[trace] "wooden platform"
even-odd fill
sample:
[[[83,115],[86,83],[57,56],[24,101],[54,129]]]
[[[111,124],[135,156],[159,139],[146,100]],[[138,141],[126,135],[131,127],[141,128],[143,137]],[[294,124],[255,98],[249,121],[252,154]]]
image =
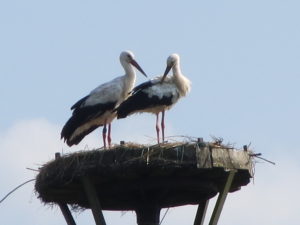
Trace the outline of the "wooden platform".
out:
[[[133,210],[138,211],[141,205],[147,205],[159,208],[178,206],[188,204],[198,204],[212,198],[223,189],[230,169],[236,171],[232,184],[229,191],[233,192],[248,184],[252,175],[253,165],[250,154],[251,152],[229,148],[210,143],[199,142],[175,143],[151,146],[129,144],[121,145],[109,150],[100,150],[84,151],[65,155],[44,165],[37,176],[35,188],[39,198],[45,203],[59,203],[70,204],[76,207],[91,208],[83,187],[83,179],[88,177],[95,188],[103,210]]]

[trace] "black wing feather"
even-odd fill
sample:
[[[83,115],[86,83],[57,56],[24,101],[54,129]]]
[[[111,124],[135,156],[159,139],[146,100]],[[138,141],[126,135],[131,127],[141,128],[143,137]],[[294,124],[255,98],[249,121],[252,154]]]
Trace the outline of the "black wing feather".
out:
[[[167,96],[160,98],[158,96],[154,95],[151,97],[149,97],[148,93],[147,93],[140,89],[140,91],[134,92],[136,93],[132,95],[126,100],[122,103],[120,105],[117,109],[117,118],[124,118],[128,116],[128,115],[139,111],[148,109],[156,106],[160,106],[164,105],[167,106],[172,105],[172,101],[173,95]]]
[[[71,108],[71,110],[75,109],[76,111],[77,108],[81,108],[80,107],[86,100],[90,95],[88,95],[84,97],[75,103]]]
[[[75,138],[71,140],[70,139],[75,130],[79,127],[88,122],[101,116],[107,111],[111,111],[115,108],[116,104],[116,102],[110,102],[103,104],[99,104],[92,106],[88,106],[80,107],[84,101],[85,101],[88,96],[87,96],[80,100],[72,106],[72,109],[74,109],[73,113],[71,117],[66,123],[63,128],[61,132],[61,138],[63,138],[67,143],[70,146],[74,144],[78,144],[86,135],[90,133],[101,125],[93,126],[84,131],[79,135]]]
[[[150,87],[155,83],[151,80],[146,82],[145,82],[139,85],[134,88],[133,88],[132,92],[133,94],[141,90],[145,90],[146,88]]]

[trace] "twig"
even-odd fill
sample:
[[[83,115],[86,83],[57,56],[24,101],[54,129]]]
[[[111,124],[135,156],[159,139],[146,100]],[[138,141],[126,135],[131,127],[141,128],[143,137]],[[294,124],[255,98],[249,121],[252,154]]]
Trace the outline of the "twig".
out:
[[[213,144],[220,145],[221,146],[224,140],[222,137],[218,137],[211,135],[210,135],[214,142],[213,143]]]
[[[196,142],[197,138],[198,137],[194,137],[186,135],[174,135],[172,136],[168,136],[165,138],[172,140],[176,140],[177,137],[178,138],[184,138],[190,141],[195,142]],[[175,138],[175,139],[171,139],[174,138]]]
[[[39,170],[38,169],[26,168],[27,170],[36,171],[34,172],[39,172]]]
[[[274,165],[276,165],[276,163],[261,157],[257,156],[256,157],[265,161]]]
[[[274,165],[276,165],[276,163],[266,159],[262,157],[259,157],[263,154],[259,153],[255,153],[257,154],[249,154],[249,156],[258,158],[263,160]]]
[[[5,194],[4,198],[1,199],[0,202],[1,203],[11,194],[24,185],[37,179],[31,179],[19,185],[11,191],[6,195]]]
[[[247,145],[247,149],[250,149],[250,147],[252,143],[251,142]]]

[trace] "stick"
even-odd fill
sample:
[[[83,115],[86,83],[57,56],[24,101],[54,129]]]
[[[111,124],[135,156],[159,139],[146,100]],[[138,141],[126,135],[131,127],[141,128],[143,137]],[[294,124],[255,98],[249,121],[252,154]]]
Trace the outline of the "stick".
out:
[[[8,196],[21,187],[26,184],[35,180],[37,179],[31,179],[19,185],[11,191],[6,195],[5,196],[5,197],[0,200],[0,203],[2,203]]]

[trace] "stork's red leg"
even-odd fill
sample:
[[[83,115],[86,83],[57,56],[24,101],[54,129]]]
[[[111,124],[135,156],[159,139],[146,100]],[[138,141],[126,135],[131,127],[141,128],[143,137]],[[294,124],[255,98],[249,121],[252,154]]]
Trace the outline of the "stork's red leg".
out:
[[[158,145],[160,143],[159,138],[159,134],[160,130],[159,126],[158,122],[159,124],[159,113],[157,113],[156,116],[156,125],[157,139]]]
[[[162,141],[164,144],[164,139],[165,135],[164,131],[165,127],[165,123],[164,120],[165,116],[165,112],[163,109],[162,114],[161,124],[162,132]]]
[[[106,124],[105,122],[102,132],[103,142],[104,148],[106,148],[106,135],[107,131]]]
[[[108,145],[110,149],[111,145],[111,123],[109,123],[108,128],[108,135],[107,137],[108,141]]]

